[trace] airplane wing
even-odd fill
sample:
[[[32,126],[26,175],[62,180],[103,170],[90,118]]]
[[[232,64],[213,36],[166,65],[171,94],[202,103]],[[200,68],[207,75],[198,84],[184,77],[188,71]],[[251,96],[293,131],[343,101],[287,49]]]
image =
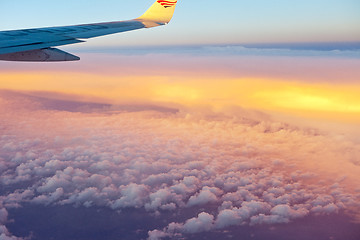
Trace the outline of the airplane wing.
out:
[[[132,20],[100,23],[76,25],[60,27],[52,27],[29,29],[6,31],[0,31],[0,60],[13,61],[47,62],[62,61],[71,61],[80,60],[80,58],[71,54],[53,47],[78,43],[85,42],[86,39],[112,34],[146,28],[161,26],[169,23],[174,13],[177,0],[158,0],[140,17]]]

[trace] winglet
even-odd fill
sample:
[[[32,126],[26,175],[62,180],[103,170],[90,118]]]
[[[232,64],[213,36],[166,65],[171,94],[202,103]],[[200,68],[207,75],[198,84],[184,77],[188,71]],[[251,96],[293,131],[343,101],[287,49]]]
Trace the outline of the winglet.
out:
[[[158,25],[163,25],[169,23],[173,16],[177,2],[177,0],[157,0],[142,16],[136,19],[141,21],[150,25],[152,25],[148,23],[154,23]]]

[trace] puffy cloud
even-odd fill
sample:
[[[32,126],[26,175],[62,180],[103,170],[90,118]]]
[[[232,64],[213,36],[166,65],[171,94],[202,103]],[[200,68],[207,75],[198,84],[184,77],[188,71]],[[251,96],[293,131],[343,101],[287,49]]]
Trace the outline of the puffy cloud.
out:
[[[40,204],[44,204],[47,205],[60,199],[64,193],[64,192],[63,188],[57,188],[54,192],[49,195],[42,195],[35,197],[32,201],[32,202]]]
[[[106,207],[115,211],[127,208],[139,208],[157,216],[169,211],[176,220],[164,219],[163,226],[148,232],[150,240],[225,229],[231,226],[284,223],[313,214],[333,214],[345,210],[359,211],[360,196],[356,190],[358,186],[360,170],[358,165],[354,164],[354,155],[343,152],[358,152],[360,148],[358,144],[350,141],[344,142],[345,138],[266,120],[253,120],[236,114],[230,118],[225,115],[198,115],[186,110],[176,113],[147,111],[141,112],[118,112],[114,114],[72,112],[37,109],[30,111],[19,108],[15,110],[0,108],[0,147],[0,180],[1,190],[0,224],[5,228],[8,210],[26,203],[46,205],[70,205],[90,207]],[[10,233],[4,231],[4,236],[11,237]],[[191,216],[184,214],[191,211]]]
[[[126,186],[121,186],[120,189],[121,197],[115,201],[112,205],[112,208],[116,209],[116,208],[137,207],[143,207],[147,199],[149,192],[149,190],[147,186],[143,185],[133,184],[133,183]]]
[[[214,193],[219,192],[217,193],[222,192],[222,191],[216,188],[214,188],[204,187],[197,195],[191,196],[187,204],[190,207],[198,205],[205,205],[209,203],[214,203],[218,201],[217,195]]]
[[[316,206],[311,209],[311,212],[320,213],[327,213],[329,214],[336,213],[338,212],[340,208],[335,204],[333,203],[331,203],[325,206]]]
[[[87,188],[78,193],[71,195],[72,196],[68,199],[63,201],[63,203],[68,203],[72,204],[73,203],[78,204],[82,204],[86,207],[91,207],[94,203],[94,202],[98,195],[98,189],[93,187],[89,187],[91,188]]]
[[[149,231],[149,240],[152,239],[160,239],[166,237],[173,237],[177,235],[181,237],[181,233],[192,234],[204,232],[211,230],[214,226],[214,216],[210,214],[205,212],[202,212],[197,215],[199,216],[187,220],[184,224],[177,223],[173,223],[169,224],[166,228],[163,229],[163,231],[157,230]]]
[[[301,208],[296,210],[291,208],[289,205],[280,204],[282,205],[278,205],[271,209],[271,211],[270,211],[272,215],[276,215],[287,218],[292,219],[302,217],[307,215],[309,210]]]
[[[149,231],[148,234],[149,238],[148,236],[148,240],[158,240],[169,236],[169,234],[159,230],[152,230],[154,231]]]
[[[257,215],[258,214],[263,213],[267,213],[272,208],[269,204],[264,202],[260,202],[252,200],[253,201],[247,202],[248,201],[243,202],[241,207],[239,208],[225,209],[220,211],[218,215],[215,223],[217,228],[223,228],[234,225],[240,225],[247,222],[250,218]]]
[[[234,225],[240,225],[242,222],[243,221],[241,217],[237,212],[232,209],[225,209],[221,211],[220,211],[217,217],[215,224],[219,229]]]
[[[6,207],[19,207],[21,202],[25,202],[32,198],[34,195],[34,191],[29,189],[25,189],[27,190],[16,190],[12,193],[9,194],[3,198],[3,203],[5,206]]]
[[[213,227],[214,218],[215,217],[210,214],[203,212],[196,217],[190,219],[186,221],[182,228],[182,231],[186,233],[197,233],[201,232],[208,231]]]

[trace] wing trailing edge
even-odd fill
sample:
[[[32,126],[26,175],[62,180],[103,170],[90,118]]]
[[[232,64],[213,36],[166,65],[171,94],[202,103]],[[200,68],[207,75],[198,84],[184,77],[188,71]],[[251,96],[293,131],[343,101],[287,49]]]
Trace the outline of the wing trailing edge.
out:
[[[33,62],[49,62],[70,61],[75,61],[80,60],[80,58],[76,56],[61,50],[54,48],[47,48],[45,49],[39,49],[27,51],[13,53],[5,54],[0,55],[0,60],[11,61]]]

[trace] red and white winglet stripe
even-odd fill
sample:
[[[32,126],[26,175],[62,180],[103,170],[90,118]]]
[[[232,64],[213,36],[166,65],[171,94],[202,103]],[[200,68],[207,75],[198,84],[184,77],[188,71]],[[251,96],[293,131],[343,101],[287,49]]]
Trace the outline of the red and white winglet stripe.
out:
[[[156,1],[166,8],[174,6],[177,2],[178,1],[171,1],[161,0]]]

